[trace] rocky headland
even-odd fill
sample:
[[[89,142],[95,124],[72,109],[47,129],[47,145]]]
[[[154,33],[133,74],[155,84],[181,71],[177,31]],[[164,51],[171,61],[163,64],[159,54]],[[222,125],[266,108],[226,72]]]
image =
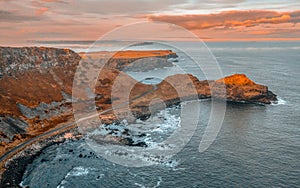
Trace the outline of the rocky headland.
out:
[[[175,53],[170,50],[161,50],[141,51],[137,51],[127,50],[129,51],[109,52],[105,51],[99,52],[79,53],[83,59],[87,59],[97,61],[100,63],[104,63],[106,67],[113,68],[122,71],[144,72],[155,69],[169,67],[173,66],[172,62],[176,62],[178,57]]]
[[[68,49],[62,49],[39,47],[28,47],[20,48],[0,47],[0,143],[0,151],[1,155],[15,146],[52,129],[61,126],[65,123],[74,121],[72,107],[72,93],[75,73],[81,59],[87,62],[92,61],[106,62],[94,84],[82,86],[93,92],[90,103],[84,103],[84,105],[92,104],[96,106],[96,110],[100,113],[111,108],[115,104],[121,104],[130,100],[130,113],[136,118],[147,118],[150,112],[149,106],[154,106],[162,101],[165,103],[164,107],[173,105],[186,100],[214,98],[236,102],[244,102],[268,104],[277,100],[276,95],[269,91],[267,86],[257,84],[243,74],[237,74],[216,80],[208,80],[200,81],[194,75],[186,74],[170,76],[157,85],[149,85],[138,82],[121,70],[140,71],[145,71],[157,68],[172,66],[172,62],[178,56],[173,52],[168,50],[144,51],[126,51],[112,54],[108,52],[83,54],[78,54]],[[117,115],[110,111],[99,116],[103,123],[117,122],[128,117],[128,109],[122,110]],[[77,104],[81,101],[80,96],[76,96]],[[122,80],[116,83],[116,79]]]

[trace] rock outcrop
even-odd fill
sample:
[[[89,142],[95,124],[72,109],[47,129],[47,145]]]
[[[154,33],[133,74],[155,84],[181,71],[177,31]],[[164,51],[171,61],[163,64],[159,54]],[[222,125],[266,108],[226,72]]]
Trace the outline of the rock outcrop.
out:
[[[200,99],[215,98],[232,102],[269,104],[277,101],[276,95],[269,91],[267,86],[257,84],[251,80],[244,74],[235,74],[215,81],[209,80],[200,81],[192,75],[188,74],[180,74],[176,75],[170,76],[157,85],[157,89],[150,94],[136,100],[131,103],[131,113],[135,115],[135,118],[144,118],[150,115],[149,107],[158,106],[166,107],[188,100],[195,100]],[[117,113],[122,114],[129,115],[120,110],[115,112]],[[165,105],[159,105],[163,101]],[[123,116],[117,115],[121,118]]]
[[[216,81],[213,85],[214,90],[215,92],[213,96],[213,97],[220,98],[224,98],[224,96],[220,93],[218,89],[220,84],[225,84],[226,88],[226,94],[225,98],[229,101],[237,102],[241,102],[260,103],[269,104],[273,101],[277,101],[276,95],[269,91],[267,86],[257,84],[251,80],[244,74],[235,74]]]

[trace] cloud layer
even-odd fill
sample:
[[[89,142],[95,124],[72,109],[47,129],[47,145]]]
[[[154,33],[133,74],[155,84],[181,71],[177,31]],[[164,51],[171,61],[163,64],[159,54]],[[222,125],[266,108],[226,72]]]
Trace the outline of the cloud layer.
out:
[[[183,15],[151,15],[147,18],[152,21],[158,21],[167,22],[185,27],[187,29],[192,30],[213,28],[217,27],[230,28],[243,26],[246,27],[253,27],[262,24],[276,24],[289,23],[296,24],[300,22],[300,11],[286,12],[267,11],[261,10],[251,10],[247,11],[229,11],[223,12],[216,14],[209,14],[203,15],[205,14]]]
[[[296,9],[300,4],[300,0],[286,0],[284,4],[281,0],[263,0],[259,1],[253,0],[150,0],[41,0],[0,0],[0,45],[23,43],[29,40],[95,40],[116,27],[147,20],[168,22],[182,26],[192,31],[202,38],[226,39],[230,40],[236,38],[248,39],[257,37],[262,38],[300,38],[300,10]]]

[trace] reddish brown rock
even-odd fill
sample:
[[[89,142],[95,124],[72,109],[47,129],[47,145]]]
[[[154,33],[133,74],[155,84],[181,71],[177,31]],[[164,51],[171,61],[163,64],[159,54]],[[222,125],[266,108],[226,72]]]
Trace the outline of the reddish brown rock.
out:
[[[276,95],[269,91],[267,86],[257,84],[248,78],[246,75],[242,74],[236,74],[217,80],[213,85],[214,90],[213,97],[220,98],[224,98],[224,97],[218,90],[218,86],[219,88],[220,84],[225,84],[226,88],[226,96],[225,98],[229,101],[237,102],[241,102],[260,103],[269,104],[273,101],[277,101]]]
[[[192,75],[188,74],[180,74],[176,75],[170,76],[163,81],[157,85],[157,89],[152,93],[134,101],[131,104],[131,110],[136,117],[140,117],[149,116],[150,114],[149,108],[150,104],[154,106],[164,100],[165,106],[170,106],[186,100],[191,100],[211,98],[212,97],[233,102],[241,102],[256,103],[269,104],[274,101],[277,101],[276,95],[269,91],[267,86],[257,84],[251,80],[244,74],[235,74],[216,81],[200,81]],[[120,114],[125,112],[119,112]]]
[[[2,146],[6,144],[2,142],[15,142],[21,139],[27,140],[22,137],[14,140],[14,135],[25,135],[29,137],[36,136],[73,118],[70,97],[75,90],[73,86],[74,77],[80,58],[78,55],[70,50],[50,48],[0,48],[0,119],[4,119],[0,122],[0,142],[1,140],[0,151],[5,150]],[[257,84],[252,81],[244,75],[239,74],[230,76],[216,81],[200,81],[192,75],[188,74],[175,75],[167,77],[165,80],[155,86],[142,84],[133,79],[125,73],[108,66],[104,67],[99,76],[97,75],[93,83],[85,83],[85,81],[91,74],[88,62],[84,62],[88,64],[83,64],[82,79],[74,83],[78,85],[77,95],[75,96],[78,100],[77,104],[83,104],[82,109],[89,112],[90,108],[96,105],[96,109],[100,112],[109,109],[114,105],[121,104],[130,101],[129,106],[113,111],[109,112],[100,116],[104,123],[110,123],[124,118],[128,118],[131,113],[131,118],[146,118],[149,114],[149,106],[157,106],[157,110],[178,103],[182,101],[215,97],[237,102],[255,102],[268,104],[273,101],[277,100],[275,95],[265,86]],[[128,51],[123,53],[119,53],[114,57],[119,60],[112,62],[111,66],[115,67],[124,66],[137,59],[148,57],[160,57],[167,58],[170,56],[175,56],[173,52],[169,51],[162,51],[140,52]],[[87,86],[92,92],[92,97],[86,97],[86,91]],[[127,59],[128,61],[122,61],[119,59]]]

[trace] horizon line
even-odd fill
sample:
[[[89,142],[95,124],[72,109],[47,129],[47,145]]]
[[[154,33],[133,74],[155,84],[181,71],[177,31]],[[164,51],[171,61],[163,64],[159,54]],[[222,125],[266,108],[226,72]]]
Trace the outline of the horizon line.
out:
[[[199,37],[198,39],[206,42],[224,42],[247,41],[295,41],[300,41],[300,38],[203,38]],[[70,43],[68,44],[89,43],[93,43],[102,40],[72,40],[59,39],[55,40],[29,40],[25,41],[28,43],[53,44],[63,44]],[[101,41],[108,42],[128,42],[132,41],[141,42],[150,42],[169,41],[175,41],[184,42],[197,41],[197,40],[185,38],[172,38],[171,40],[159,39],[145,39],[144,41],[134,40],[129,39],[127,40],[120,40],[116,39],[112,40],[103,40]]]

